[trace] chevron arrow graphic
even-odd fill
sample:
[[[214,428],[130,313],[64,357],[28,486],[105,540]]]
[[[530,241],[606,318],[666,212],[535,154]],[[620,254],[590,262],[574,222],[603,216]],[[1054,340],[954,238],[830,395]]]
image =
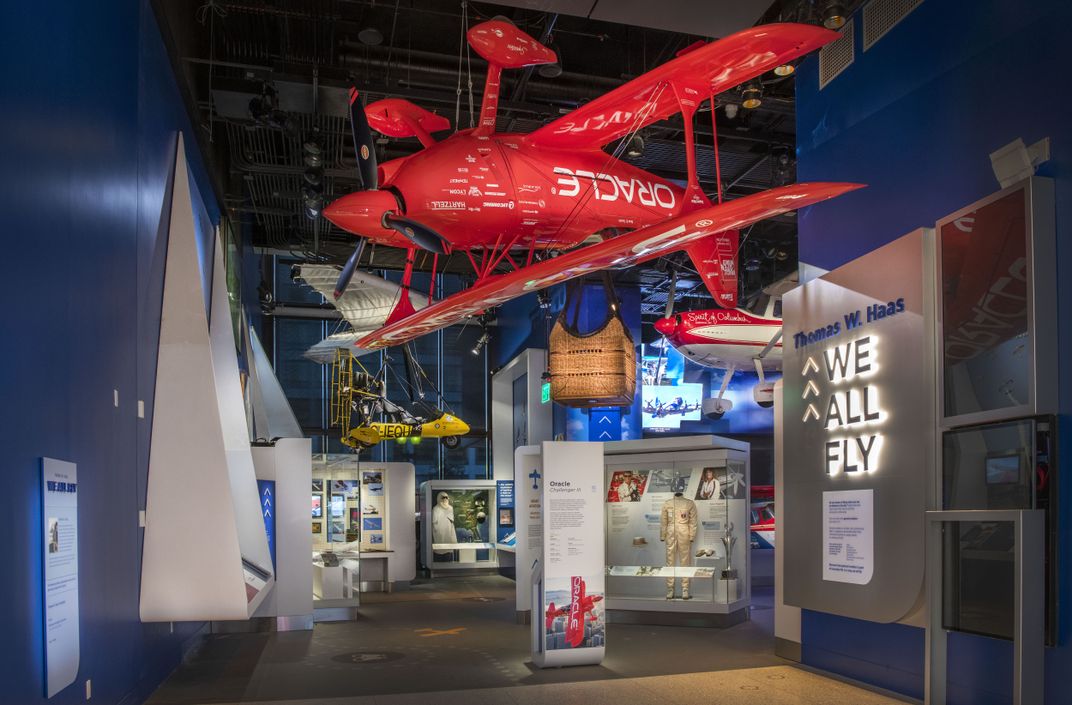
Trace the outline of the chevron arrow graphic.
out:
[[[804,366],[802,374],[806,376],[812,371],[816,372],[819,371],[819,368],[813,357],[809,356]]]
[[[813,380],[809,380],[806,386],[802,396],[803,399],[808,399],[810,395],[819,396],[819,390],[817,386]]]
[[[802,422],[807,422],[810,418],[819,419],[819,414],[813,404],[809,404],[807,408],[803,417]]]

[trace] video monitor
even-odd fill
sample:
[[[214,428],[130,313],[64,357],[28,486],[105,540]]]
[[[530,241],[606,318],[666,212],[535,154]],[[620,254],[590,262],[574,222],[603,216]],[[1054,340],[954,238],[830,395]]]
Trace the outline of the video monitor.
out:
[[[1021,456],[1017,453],[1002,455],[994,455],[986,458],[986,485],[1009,485],[1021,483]]]
[[[659,385],[643,386],[642,421],[642,428],[678,429],[684,420],[697,421],[701,419],[701,408],[703,397],[703,385],[695,383],[681,383],[676,385]]]
[[[333,494],[331,497],[330,509],[331,513],[331,517],[337,518],[338,517],[343,517],[345,512],[345,499],[344,495],[338,494]]]
[[[312,512],[311,514],[312,518],[320,518],[323,516],[322,511],[323,510],[322,503],[322,496],[318,494],[312,494]]]

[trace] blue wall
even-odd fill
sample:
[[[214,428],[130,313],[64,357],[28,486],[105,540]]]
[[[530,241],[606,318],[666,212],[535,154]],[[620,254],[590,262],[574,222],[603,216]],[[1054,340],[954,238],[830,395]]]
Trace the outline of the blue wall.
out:
[[[999,189],[987,155],[1020,136],[1028,145],[1045,136],[1051,137],[1051,159],[1038,173],[1056,180],[1059,272],[1072,272],[1072,245],[1067,237],[1072,211],[1072,104],[1066,68],[1072,51],[1067,30],[1072,24],[1072,4],[1056,0],[1024,3],[1013,0],[993,0],[971,4],[947,0],[926,0],[869,51],[862,52],[861,27],[857,24],[855,62],[820,92],[818,88],[816,56],[810,57],[797,73],[798,180],[847,180],[868,183],[868,188],[800,214],[800,260],[829,270]],[[923,630],[894,625],[880,625],[807,611],[803,618],[803,658],[806,663],[918,697],[923,687]],[[950,702],[975,705],[1011,702],[1011,648],[1007,642],[957,634],[950,642]],[[1070,608],[1065,604],[1059,618],[1059,648],[1047,650],[1046,703],[1072,703],[1072,690],[1061,681],[1072,665]],[[1060,544],[1066,557],[1070,544],[1068,513],[1071,483],[1060,483]],[[1058,328],[1062,365],[1070,359],[1072,328],[1065,315]],[[1063,370],[1059,380],[1061,413],[1067,415],[1072,401],[1072,375]],[[1059,276],[1059,303],[1065,312],[1072,310],[1072,282]],[[1068,562],[1062,556],[1059,595],[1069,594]],[[1070,449],[1070,419],[1062,418],[1061,445]],[[1059,472],[1072,474],[1072,457],[1065,453]]]
[[[144,506],[150,419],[137,419],[138,398],[151,410],[167,217],[161,210],[173,161],[177,129],[185,132],[196,180],[209,202],[201,220],[219,219],[168,58],[147,1],[121,0],[103,3],[68,0],[57,3],[6,3],[0,33],[0,177],[5,264],[0,381],[4,461],[0,477],[3,576],[0,580],[0,677],[2,701],[27,705],[44,702],[41,581],[40,457],[50,456],[78,463],[80,506],[81,665],[77,681],[49,703],[84,702],[83,680],[93,679],[93,703],[138,703],[179,663],[182,645],[197,625],[142,625],[138,620],[141,538],[137,511]],[[119,408],[113,407],[113,389],[119,390]]]

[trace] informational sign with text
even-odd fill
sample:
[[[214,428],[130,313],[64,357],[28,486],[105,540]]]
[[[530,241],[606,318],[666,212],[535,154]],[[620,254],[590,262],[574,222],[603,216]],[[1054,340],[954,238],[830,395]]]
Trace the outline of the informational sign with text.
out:
[[[874,490],[861,490],[823,492],[823,529],[824,543],[823,566],[823,580],[863,585],[870,583],[874,570]]]
[[[50,698],[72,683],[77,677],[80,658],[77,490],[76,464],[43,457],[42,461],[43,519],[43,568],[46,683],[46,694]]]
[[[542,615],[533,615],[533,627],[540,632],[539,648],[533,660],[540,666],[596,664],[601,663],[605,650],[605,536],[603,512],[603,447],[601,443],[567,442],[545,442],[542,446],[543,468],[543,486]]]

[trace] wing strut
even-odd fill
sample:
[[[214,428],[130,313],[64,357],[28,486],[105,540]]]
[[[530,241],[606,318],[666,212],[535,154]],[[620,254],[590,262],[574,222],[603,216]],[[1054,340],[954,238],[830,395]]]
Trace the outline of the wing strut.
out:
[[[701,94],[698,89],[674,80],[671,84],[684,121],[686,160],[688,179],[685,191],[684,206],[683,212],[687,212],[712,205],[699,186],[695,153],[694,116],[701,100]]]
[[[407,251],[407,257],[400,289],[400,297],[386,320],[385,325],[401,320],[411,315],[415,312],[410,296],[411,285],[417,247],[409,247]]]
[[[712,126],[712,135],[716,176],[717,199],[717,203],[721,204],[723,200],[720,165],[718,137],[717,130],[716,102],[714,94],[709,95]]]

